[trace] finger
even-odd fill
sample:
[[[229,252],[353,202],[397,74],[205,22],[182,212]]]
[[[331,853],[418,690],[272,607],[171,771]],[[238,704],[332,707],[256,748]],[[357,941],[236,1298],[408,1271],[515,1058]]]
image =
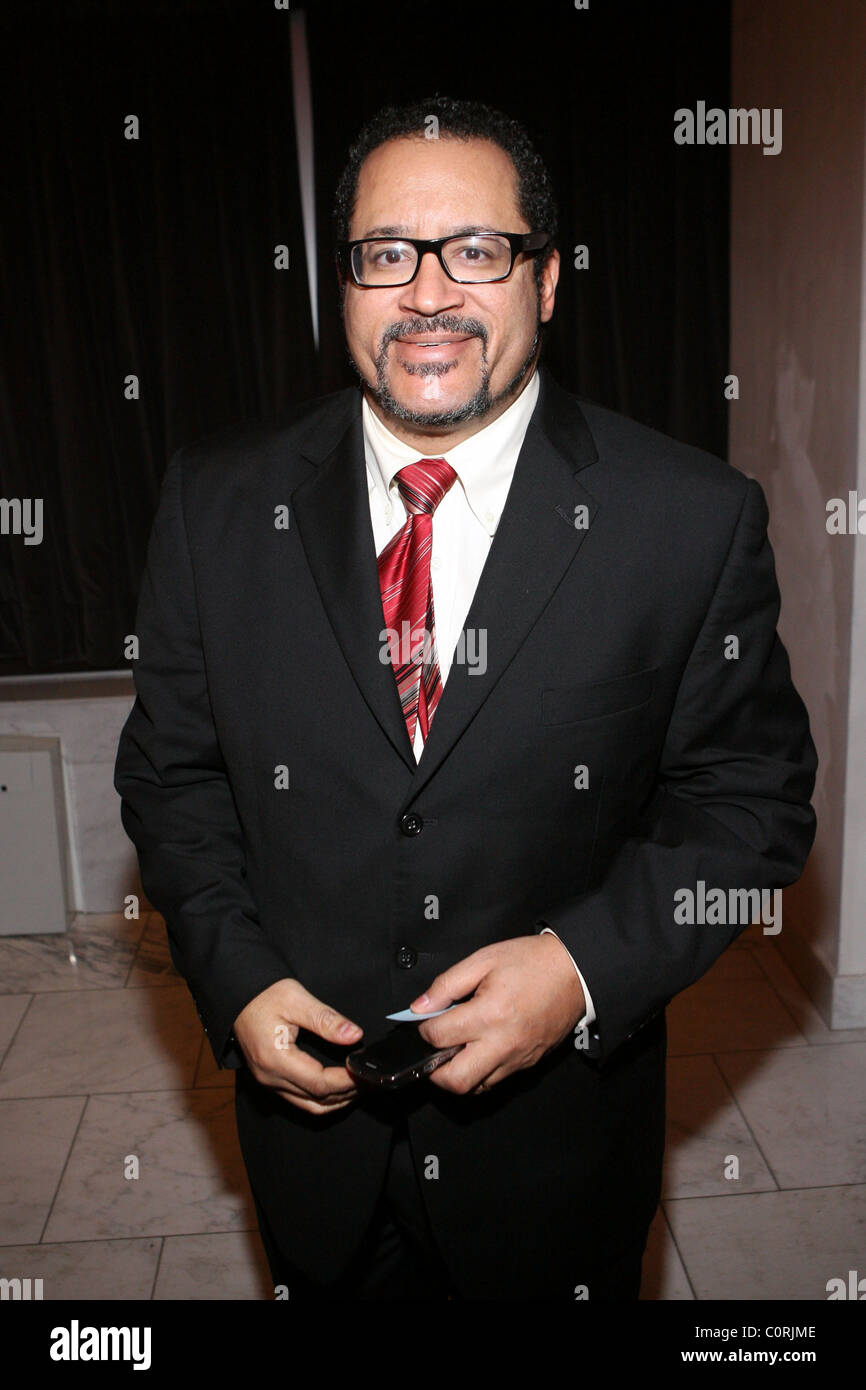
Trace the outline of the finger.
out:
[[[339,1045],[345,1045],[357,1042],[363,1035],[363,1028],[314,996],[298,982],[293,981],[292,1021],[319,1037]]]
[[[343,1065],[325,1067],[309,1054],[293,1045],[288,1049],[280,1049],[273,1059],[251,1061],[250,1066],[257,1081],[272,1088],[296,1083],[299,1090],[323,1097],[329,1094],[341,1094],[358,1089],[354,1079]]]
[[[475,1094],[484,1094],[491,1091],[509,1076],[513,1074],[513,1069],[505,1068],[501,1066],[494,1069],[492,1072],[482,1079],[474,1089]]]
[[[481,1082],[486,1082],[499,1067],[500,1058],[478,1043],[468,1045],[452,1059],[434,1070],[429,1077],[431,1084],[456,1094],[466,1094],[474,1090]]]
[[[301,1101],[308,1105],[323,1109],[340,1108],[353,1102],[357,1097],[357,1091],[348,1094],[344,1093],[326,1096],[313,1096],[303,1089],[285,1081],[280,1078],[270,1088],[285,1098]]]
[[[454,964],[435,978],[424,994],[413,1000],[409,1007],[416,1012],[430,1012],[434,1010],[447,1008],[453,1002],[473,992],[492,966],[489,954],[484,947],[464,959]]]
[[[462,1043],[466,1044],[483,1038],[485,1033],[484,1002],[475,996],[464,1003],[455,1006],[446,1013],[435,1019],[428,1020],[418,1025],[418,1032],[425,1041],[437,1047],[447,1047]]]
[[[286,1050],[284,1066],[272,1073],[283,1084],[287,1084],[320,1101],[332,1096],[339,1096],[357,1091],[356,1082],[344,1066],[326,1067],[304,1050],[294,1045]]]
[[[325,1104],[279,1089],[276,1093],[296,1108],[315,1115],[325,1115],[346,1108],[354,1102],[354,1096],[342,1101]]]

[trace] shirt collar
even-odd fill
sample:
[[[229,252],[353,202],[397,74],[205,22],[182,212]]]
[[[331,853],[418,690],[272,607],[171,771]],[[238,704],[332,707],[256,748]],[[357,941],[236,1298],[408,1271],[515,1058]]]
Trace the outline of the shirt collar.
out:
[[[491,537],[495,534],[525,434],[539,394],[539,377],[536,369],[529,382],[514,402],[497,419],[442,455],[455,470],[471,510]],[[383,511],[398,494],[395,474],[407,464],[417,462],[421,455],[393,434],[373,411],[364,396],[362,404],[362,414],[369,492],[374,492]]]

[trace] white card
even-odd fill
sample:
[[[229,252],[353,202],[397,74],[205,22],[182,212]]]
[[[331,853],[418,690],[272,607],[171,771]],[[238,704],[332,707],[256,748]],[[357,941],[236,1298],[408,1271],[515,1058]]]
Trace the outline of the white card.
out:
[[[426,1013],[417,1013],[408,1009],[386,1016],[389,1020],[397,1022],[419,1022],[431,1018],[437,1017],[455,1007],[453,1003],[445,1009]]]

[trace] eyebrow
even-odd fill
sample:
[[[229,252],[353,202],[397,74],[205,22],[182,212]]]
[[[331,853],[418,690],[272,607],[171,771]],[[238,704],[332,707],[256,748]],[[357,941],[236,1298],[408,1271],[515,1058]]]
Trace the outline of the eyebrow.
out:
[[[411,229],[404,225],[388,225],[370,228],[361,235],[357,240],[379,237],[411,237]],[[498,229],[488,225],[454,226],[442,235],[449,236],[455,236],[498,232]]]

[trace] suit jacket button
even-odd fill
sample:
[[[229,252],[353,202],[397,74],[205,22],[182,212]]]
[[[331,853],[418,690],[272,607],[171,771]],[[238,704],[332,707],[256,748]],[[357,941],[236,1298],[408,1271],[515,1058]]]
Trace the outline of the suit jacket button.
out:
[[[404,815],[400,821],[400,828],[403,834],[407,836],[414,836],[420,833],[423,826],[423,820],[421,816],[413,811]]]
[[[403,969],[411,969],[416,965],[418,957],[416,949],[407,946],[403,946],[398,949],[395,957],[397,966]]]

